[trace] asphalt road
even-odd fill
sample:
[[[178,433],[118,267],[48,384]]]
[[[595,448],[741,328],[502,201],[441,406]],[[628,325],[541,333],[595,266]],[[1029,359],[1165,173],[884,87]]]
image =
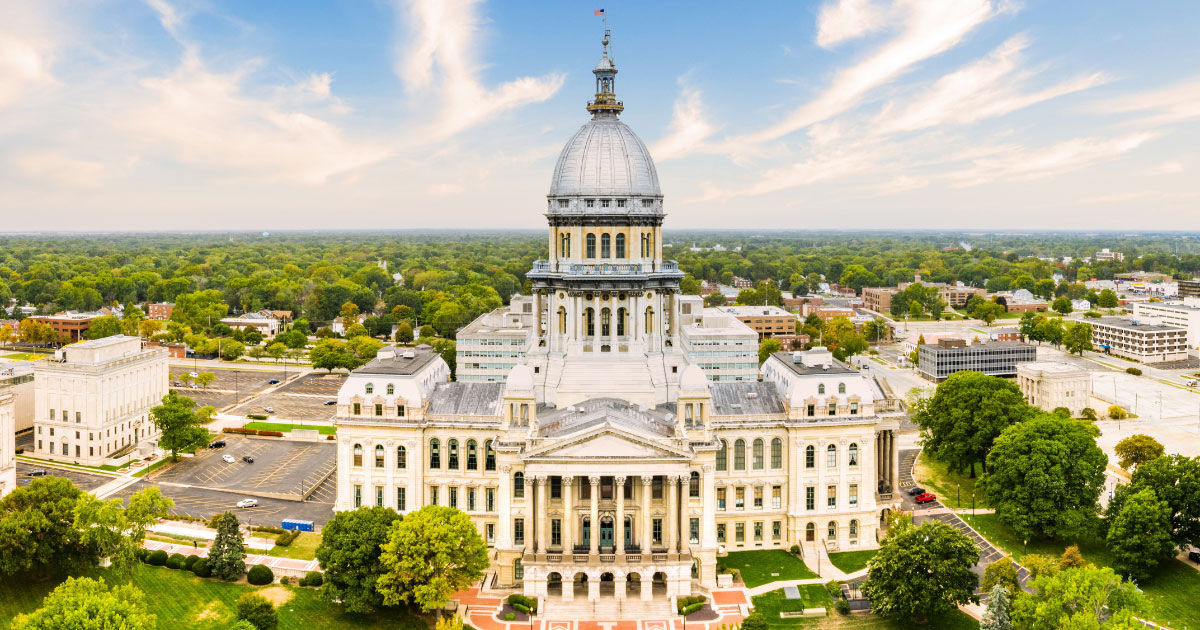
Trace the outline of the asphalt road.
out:
[[[111,477],[33,464],[18,461],[16,465],[17,485],[21,487],[27,486],[34,480],[42,477],[30,477],[27,473],[35,469],[46,470],[47,476],[62,477],[68,479],[78,488],[85,491],[89,491],[105,484],[114,478]]]

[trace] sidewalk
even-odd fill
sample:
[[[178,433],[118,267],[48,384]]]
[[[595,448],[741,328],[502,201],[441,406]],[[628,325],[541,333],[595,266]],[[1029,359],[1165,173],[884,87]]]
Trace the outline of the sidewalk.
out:
[[[180,524],[164,523],[160,522],[149,529],[151,531],[212,540],[217,536],[215,531],[206,527],[196,527]],[[265,551],[275,546],[274,540],[251,536],[243,540],[246,547]]]

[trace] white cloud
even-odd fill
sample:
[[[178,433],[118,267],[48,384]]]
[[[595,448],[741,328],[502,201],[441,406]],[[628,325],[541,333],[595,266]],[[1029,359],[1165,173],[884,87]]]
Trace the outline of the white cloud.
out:
[[[821,47],[830,48],[838,44],[884,29],[893,16],[889,8],[871,0],[839,0],[822,6],[818,19],[818,30],[816,42]]]
[[[1148,172],[1153,175],[1162,175],[1177,174],[1183,172],[1185,168],[1182,162],[1176,161],[1166,161],[1151,168]]]
[[[1193,77],[1163,88],[1126,96],[1116,97],[1096,106],[1096,110],[1109,113],[1138,113],[1146,115],[1132,122],[1139,125],[1165,125],[1200,118],[1200,77]]]
[[[432,91],[440,100],[437,119],[430,131],[431,138],[444,138],[476,125],[501,112],[521,106],[547,100],[559,91],[565,78],[562,74],[551,74],[540,78],[522,77],[504,83],[493,89],[486,88],[478,78],[479,68],[473,43],[479,40],[477,8],[480,0],[408,0],[404,11],[413,42],[405,45],[397,65],[397,73],[411,91],[419,97]]]
[[[657,161],[662,161],[681,156],[700,146],[711,136],[715,129],[705,116],[700,90],[684,86],[674,104],[672,121],[668,130],[668,135],[657,142],[651,147],[651,153]]]
[[[37,151],[16,156],[11,161],[13,167],[24,176],[46,182],[58,186],[64,186],[72,188],[92,189],[101,187],[106,180],[109,169],[101,162],[72,158],[56,152]]]
[[[431,185],[427,189],[427,195],[431,197],[438,198],[456,196],[462,194],[466,190],[464,186],[459,184],[441,183]]]
[[[34,91],[57,85],[52,69],[62,37],[55,32],[55,22],[41,15],[39,3],[10,3],[4,7],[0,25],[0,107],[12,104]]]
[[[1075,138],[1044,147],[1031,149],[1017,146],[1009,146],[999,155],[977,158],[970,167],[948,173],[943,177],[954,187],[968,187],[1000,180],[1015,181],[1029,181],[1053,176],[1082,169],[1124,154],[1159,136],[1157,133],[1140,132],[1113,138]]]

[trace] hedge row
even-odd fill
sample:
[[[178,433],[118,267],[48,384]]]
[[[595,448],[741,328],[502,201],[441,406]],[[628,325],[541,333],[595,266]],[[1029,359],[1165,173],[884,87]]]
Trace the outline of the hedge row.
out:
[[[538,600],[534,598],[527,597],[521,594],[512,594],[508,596],[507,601],[513,608],[513,609],[526,614],[537,612]]]
[[[703,608],[706,601],[705,595],[696,595],[694,596],[682,597],[677,599],[677,609],[680,614],[685,616]]]
[[[295,530],[291,530],[279,535],[276,540],[276,545],[278,546],[287,547],[298,538],[302,531],[295,529]]]
[[[299,586],[305,586],[320,587],[323,583],[323,573],[316,571],[310,571],[304,577],[299,580]]]
[[[270,430],[260,430],[232,427],[227,427],[222,429],[223,433],[250,435],[273,437],[283,437],[283,433],[278,431]]]
[[[268,416],[264,414],[249,414],[245,417],[252,420],[266,420]]]

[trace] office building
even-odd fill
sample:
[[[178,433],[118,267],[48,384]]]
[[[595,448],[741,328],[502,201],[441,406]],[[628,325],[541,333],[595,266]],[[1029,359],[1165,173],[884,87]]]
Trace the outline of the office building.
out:
[[[1187,329],[1180,326],[1154,323],[1137,319],[1108,317],[1090,320],[1093,328],[1093,344],[1099,351],[1147,363],[1187,360],[1188,352]]]
[[[1133,305],[1133,316],[1143,321],[1172,325],[1186,329],[1187,346],[1191,349],[1200,349],[1200,307],[1182,304],[1155,302],[1141,302]]]
[[[942,339],[936,344],[926,344],[918,347],[918,369],[922,377],[935,382],[941,382],[955,372],[966,370],[978,371],[988,375],[1011,378],[1016,376],[1018,364],[1036,360],[1036,348],[1032,345],[1012,341],[982,342],[967,344],[965,340]]]
[[[1069,409],[1073,417],[1079,417],[1083,409],[1088,407],[1091,394],[1091,379],[1089,370],[1065,363],[1052,361],[1033,361],[1017,365],[1017,386],[1028,403],[1046,411],[1052,411],[1057,408],[1062,407]]]

